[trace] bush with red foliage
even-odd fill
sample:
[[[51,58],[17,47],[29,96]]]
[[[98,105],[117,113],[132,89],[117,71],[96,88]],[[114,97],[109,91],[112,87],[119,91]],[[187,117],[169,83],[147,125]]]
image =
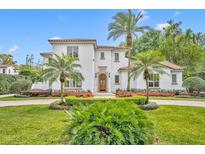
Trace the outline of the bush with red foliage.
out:
[[[165,92],[155,91],[151,91],[150,93],[149,91],[149,96],[156,96],[169,97],[174,96],[174,93],[172,92]],[[135,95],[144,96],[146,96],[146,92],[136,92]]]
[[[84,97],[92,97],[93,96],[91,91],[65,91],[63,95],[65,96],[69,96]],[[60,91],[54,91],[54,93],[53,91],[51,95],[54,97],[59,97],[60,95]]]
[[[51,90],[47,90],[37,89],[33,89],[31,90],[25,91],[21,91],[22,96],[23,95],[32,96],[50,96],[51,94]]]
[[[127,91],[117,90],[116,92],[116,96],[119,97],[132,97],[133,96],[132,92]]]

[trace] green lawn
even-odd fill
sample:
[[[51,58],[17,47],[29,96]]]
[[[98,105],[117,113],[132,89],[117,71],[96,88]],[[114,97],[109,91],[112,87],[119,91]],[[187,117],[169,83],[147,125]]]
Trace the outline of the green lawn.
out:
[[[62,132],[65,126],[68,119],[66,115],[63,111],[59,111],[49,110],[47,105],[33,105],[31,106],[5,107],[0,109],[0,144],[60,144]],[[146,111],[146,113],[153,121],[155,125],[156,132],[156,136],[160,138],[161,144],[205,144],[205,108],[193,107],[169,106],[160,106],[160,109],[153,111]]]
[[[31,100],[44,99],[55,99],[60,97],[22,97],[8,96],[10,97],[6,97],[0,98],[0,101],[9,101],[22,100]]]
[[[205,101],[205,98],[201,97],[173,97],[175,96],[171,97],[158,97],[150,96],[150,99],[153,100],[180,100],[195,101]]]

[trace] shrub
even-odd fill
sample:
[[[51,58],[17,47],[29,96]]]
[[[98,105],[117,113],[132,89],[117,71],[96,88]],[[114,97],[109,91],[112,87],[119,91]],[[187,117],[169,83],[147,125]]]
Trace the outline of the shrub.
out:
[[[31,89],[33,90],[21,91],[21,94],[29,96],[47,96],[51,95],[51,90],[47,90],[37,89]]]
[[[186,79],[185,79],[182,86],[186,88],[190,93],[193,93],[193,91],[201,91],[205,90],[205,81],[202,79],[198,77],[190,77]]]
[[[62,105],[61,106],[57,100],[56,102],[54,102],[49,105],[49,109],[54,110],[61,110],[68,109],[68,106]]]
[[[78,98],[74,96],[70,96],[65,98],[65,103],[70,106],[77,105],[87,105],[97,102],[105,102],[103,103],[110,101],[114,102],[119,101],[133,102],[134,103],[139,105],[141,104],[145,104],[146,100],[145,97],[141,96],[130,97],[124,98]]]
[[[140,105],[140,108],[144,110],[154,110],[159,108],[159,106],[154,102],[150,102],[150,103],[142,105]]]
[[[83,108],[79,108],[76,110],[68,111],[69,119],[68,125],[65,131],[64,135],[64,140],[65,144],[94,145],[102,144],[105,145],[138,145],[150,144],[153,143],[153,126],[152,122],[148,120],[144,113],[139,108],[137,105],[131,102],[119,101],[115,101],[117,102],[113,102],[103,103],[99,102]]]
[[[30,89],[32,85],[32,82],[30,80],[20,79],[18,80],[17,80],[11,84],[10,91],[10,92],[15,93],[20,93],[21,91]]]

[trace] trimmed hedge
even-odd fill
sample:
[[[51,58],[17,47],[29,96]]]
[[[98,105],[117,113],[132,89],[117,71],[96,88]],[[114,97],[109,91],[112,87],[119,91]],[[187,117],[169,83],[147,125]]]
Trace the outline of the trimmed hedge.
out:
[[[102,102],[106,103],[106,102],[110,101],[114,102],[121,101],[131,102],[139,105],[147,103],[146,102],[146,101],[145,97],[141,96],[128,97],[124,98],[78,98],[74,96],[70,96],[65,98],[65,103],[70,106],[79,105],[87,105],[98,102]]]

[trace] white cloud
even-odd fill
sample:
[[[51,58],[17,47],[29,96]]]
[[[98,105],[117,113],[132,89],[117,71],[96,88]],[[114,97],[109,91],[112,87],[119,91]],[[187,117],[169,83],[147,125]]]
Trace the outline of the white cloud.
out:
[[[167,23],[162,23],[160,24],[156,24],[158,25],[154,28],[157,30],[162,30],[170,25]]]
[[[54,39],[52,40],[57,39],[55,40],[60,39],[61,39],[61,37],[55,36],[48,39]]]
[[[181,14],[181,12],[179,11],[175,11],[173,15],[173,16],[177,16]]]
[[[18,50],[19,47],[17,45],[13,45],[10,49],[9,47],[9,52],[13,52],[17,50]]]

